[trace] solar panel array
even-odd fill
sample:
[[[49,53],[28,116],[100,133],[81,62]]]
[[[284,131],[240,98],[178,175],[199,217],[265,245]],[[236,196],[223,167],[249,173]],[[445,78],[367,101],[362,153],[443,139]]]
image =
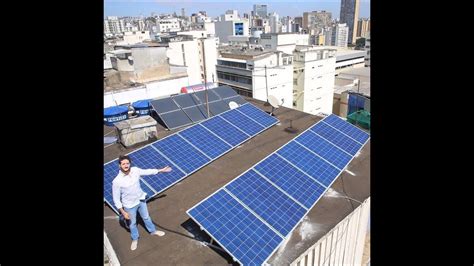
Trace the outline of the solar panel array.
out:
[[[207,119],[206,96],[206,91],[198,91],[198,92],[176,95],[152,101],[150,103],[167,128],[173,129],[192,124]],[[245,103],[246,101],[232,89],[227,86],[221,86],[216,88],[207,90],[208,94],[209,111],[211,116],[217,115],[230,109],[229,102],[233,101],[240,105]]]
[[[278,120],[249,103],[245,103],[237,108],[225,112],[148,145],[129,154],[133,165],[143,169],[160,168],[168,165],[172,167],[173,171],[166,173],[160,173],[156,175],[142,176],[140,180],[142,187],[147,194],[148,199],[163,191],[237,146],[277,123]],[[114,211],[118,212],[113,203],[112,190],[112,182],[119,172],[117,159],[104,165],[104,200]]]
[[[329,115],[274,152],[220,189],[187,211],[188,215],[195,221],[232,256],[242,265],[260,265],[267,261],[283,241],[296,227],[321,197],[369,139],[369,135],[360,129],[346,122],[334,115]]]

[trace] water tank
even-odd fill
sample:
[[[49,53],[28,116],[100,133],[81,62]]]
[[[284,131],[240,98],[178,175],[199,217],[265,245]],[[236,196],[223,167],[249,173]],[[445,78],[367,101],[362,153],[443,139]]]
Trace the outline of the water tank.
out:
[[[113,126],[114,123],[119,121],[126,120],[128,117],[128,107],[126,106],[113,106],[104,109],[104,124],[109,126]]]
[[[146,100],[140,100],[133,103],[132,106],[134,108],[135,112],[138,116],[149,115],[150,113],[150,100],[148,99],[144,99]]]

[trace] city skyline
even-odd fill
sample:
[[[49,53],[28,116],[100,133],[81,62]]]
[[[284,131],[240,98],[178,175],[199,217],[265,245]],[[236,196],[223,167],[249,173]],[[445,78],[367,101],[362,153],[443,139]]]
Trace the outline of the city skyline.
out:
[[[299,16],[303,16],[303,12],[317,11],[324,10],[332,13],[332,18],[339,18],[341,2],[340,0],[333,0],[303,1],[299,0],[290,2],[284,1],[267,1],[263,2],[249,1],[245,0],[241,1],[223,2],[206,0],[198,1],[184,1],[180,0],[171,2],[159,0],[152,1],[146,0],[135,1],[113,0],[104,0],[104,17],[111,16],[130,16],[135,17],[142,16],[146,17],[150,16],[153,11],[156,14],[171,14],[175,12],[179,15],[181,14],[181,8],[185,8],[186,15],[188,16],[199,11],[206,11],[208,16],[215,17],[224,14],[226,10],[238,10],[240,17],[245,13],[250,14],[254,4],[264,4],[268,5],[268,13],[275,12],[282,16],[289,16],[294,17]],[[370,18],[370,0],[360,0],[359,18]]]

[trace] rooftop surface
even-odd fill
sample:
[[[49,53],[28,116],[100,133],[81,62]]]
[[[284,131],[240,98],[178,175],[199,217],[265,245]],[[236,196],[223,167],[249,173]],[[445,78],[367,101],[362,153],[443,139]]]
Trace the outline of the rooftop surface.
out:
[[[150,236],[142,225],[138,225],[140,238],[137,250],[131,252],[130,247],[130,233],[120,226],[115,214],[109,206],[104,203],[104,229],[122,265],[224,265],[235,264],[230,256],[226,253],[202,244],[200,241],[210,242],[209,237],[191,220],[186,211],[295,137],[321,119],[321,117],[282,107],[275,111],[275,115],[280,121],[282,125],[276,125],[263,132],[194,173],[148,202],[149,213],[158,228],[165,231],[166,235],[162,237]],[[327,192],[268,261],[273,265],[288,264],[323,236],[354,209],[360,204],[343,197],[344,190],[347,196],[362,202],[370,195],[370,140],[352,161]],[[116,159],[119,155],[131,152],[149,143],[144,143],[128,150],[117,144],[104,144],[104,163]],[[265,111],[271,111],[271,106],[264,106],[264,102],[249,98],[244,99]],[[158,137],[161,138],[179,131],[179,130],[168,131],[158,124]],[[114,136],[114,128],[104,126],[104,135]],[[291,133],[285,130],[290,124],[291,119],[293,128],[299,129],[297,133]]]
[[[348,68],[344,69],[339,72],[338,76],[335,77],[335,85],[334,93],[340,93],[349,90],[356,92],[359,90],[359,92],[365,95],[370,97],[370,67],[359,67],[355,68]],[[353,79],[360,79],[360,87],[355,86],[343,87],[352,83],[353,83]]]

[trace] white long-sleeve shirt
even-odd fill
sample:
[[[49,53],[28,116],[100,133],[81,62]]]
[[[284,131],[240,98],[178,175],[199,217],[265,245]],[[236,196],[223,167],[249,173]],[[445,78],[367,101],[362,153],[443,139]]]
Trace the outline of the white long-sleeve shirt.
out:
[[[142,190],[140,185],[139,178],[142,175],[153,175],[158,173],[160,171],[157,169],[142,169],[135,167],[131,167],[128,175],[125,175],[121,170],[113,181],[112,188],[113,199],[115,206],[119,209],[123,207],[130,208],[137,206],[140,202],[140,200],[145,199],[146,193]]]

